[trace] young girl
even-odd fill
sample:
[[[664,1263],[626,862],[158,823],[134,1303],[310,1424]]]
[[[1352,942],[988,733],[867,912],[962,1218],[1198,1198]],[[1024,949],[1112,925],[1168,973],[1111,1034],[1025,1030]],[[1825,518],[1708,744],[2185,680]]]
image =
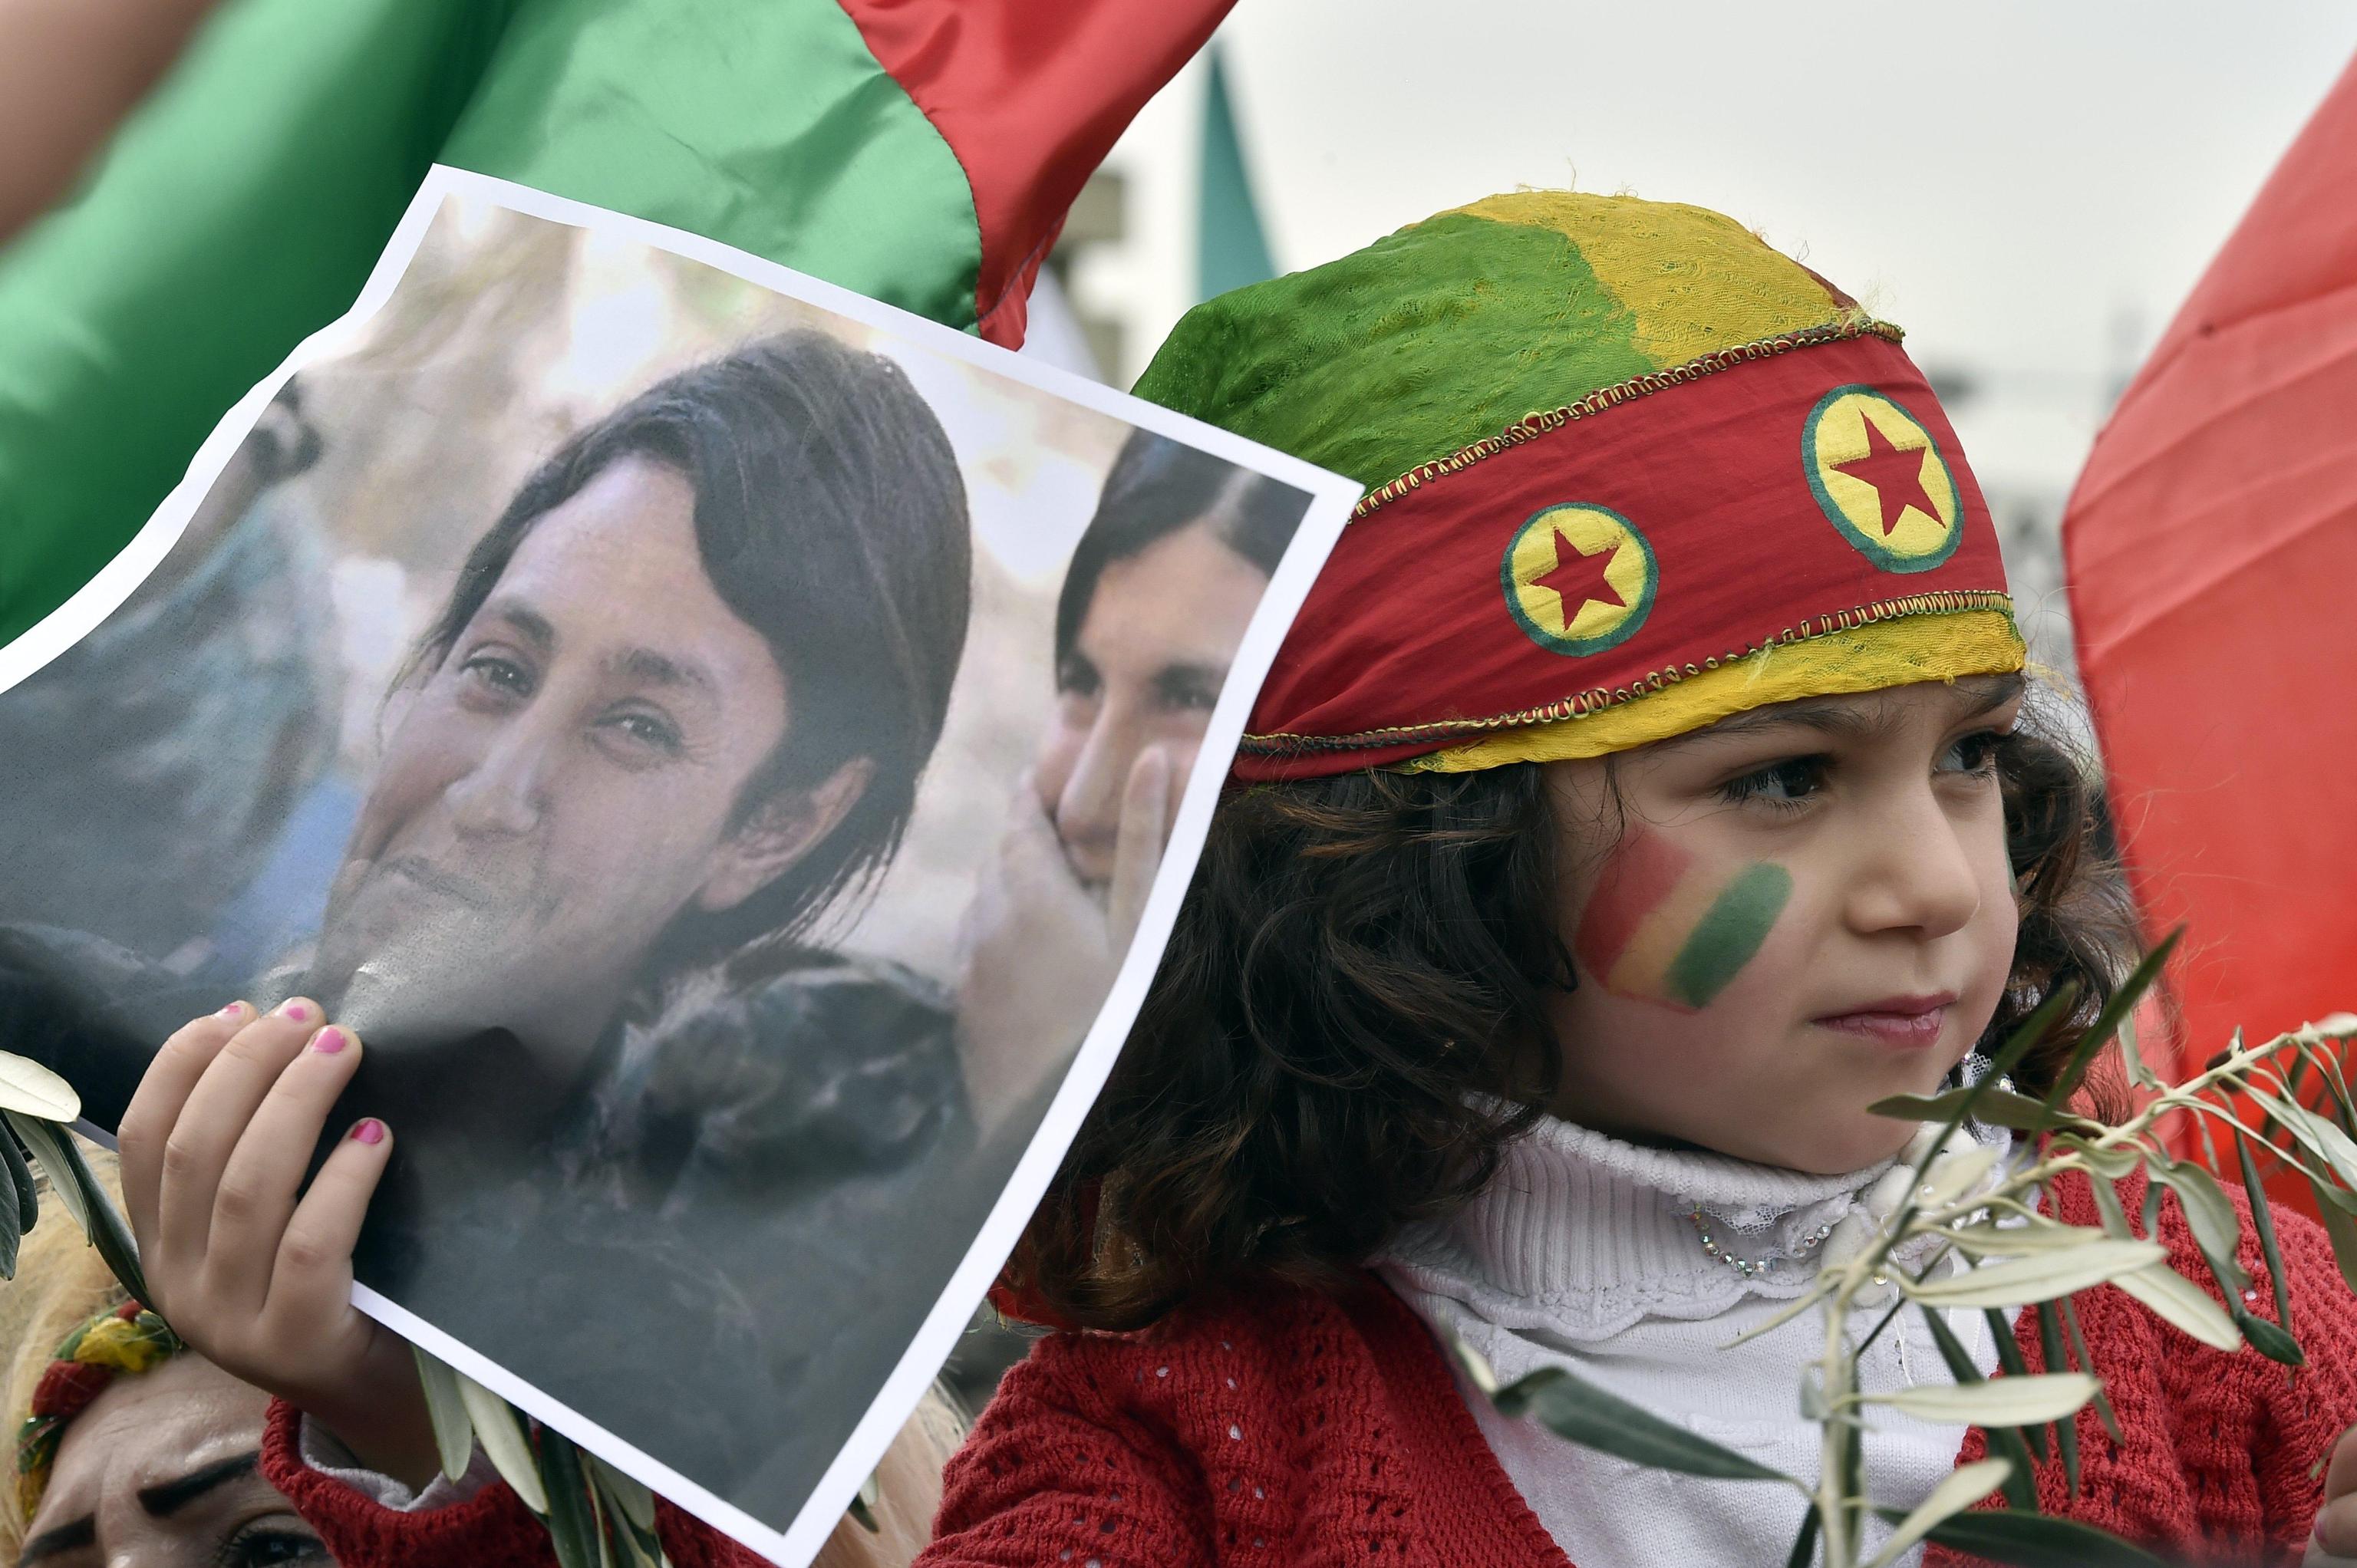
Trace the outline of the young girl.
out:
[[[1634,199],[1523,192],[1439,216],[1329,265],[1221,297],[1189,317],[1140,384],[1142,392],[1373,485],[1270,674],[1161,972],[1118,1070],[1010,1266],[1010,1300],[1063,1328],[1011,1373],[949,1472],[931,1564],[1133,1564],[1781,1563],[1801,1509],[1781,1488],[1661,1476],[1502,1419],[1454,1379],[1442,1340],[1464,1338],[1508,1377],[1555,1363],[1792,1474],[1815,1475],[1816,1434],[1797,1409],[1811,1322],[1721,1349],[1803,1289],[1826,1251],[1857,1246],[1895,1206],[1893,1165],[1917,1131],[1866,1108],[1984,1069],[1974,1053],[2067,981],[2082,986],[2081,1028],[2130,957],[2113,884],[2083,855],[2089,800],[2070,759],[2021,724],[2023,661],[1991,523],[1947,421],[1889,327],[1725,218]],[[2107,1286],[2079,1305],[2125,1441],[2080,1414],[2081,1486],[2040,1466],[2040,1506],[2169,1549],[2271,1563],[2356,1545],[2357,1475],[2357,1449],[2333,1450],[2356,1411],[2357,1307],[2311,1226],[2278,1219],[2307,1369],[2207,1351]],[[339,1078],[284,1046],[202,1109],[230,1023],[192,1026],[154,1074],[124,1142],[155,1283],[182,1333],[312,1408],[356,1449],[398,1431],[415,1397],[366,1366],[334,1290],[299,1283],[273,1323],[202,1285],[221,1153],[161,1165],[173,1126],[317,1125]],[[1890,1419],[1864,1444],[1873,1499],[1905,1509],[1985,1447],[1981,1433]],[[281,1262],[341,1255],[383,1145],[348,1142],[306,1201]],[[1952,1380],[1919,1315],[1904,1312],[1862,1362],[1867,1393]],[[468,1552],[379,1517],[350,1563],[459,1561]],[[1983,1374],[2004,1359],[1978,1313],[1950,1319]],[[2210,1278],[2173,1206],[2159,1233],[2190,1279]],[[2043,1092],[2072,1042],[2069,1028],[2015,1077]],[[2044,1366],[2033,1314],[2004,1326],[2030,1370]],[[2060,1217],[2094,1224],[2088,1191],[2069,1187]],[[2255,1312],[2271,1283],[2248,1246]]]

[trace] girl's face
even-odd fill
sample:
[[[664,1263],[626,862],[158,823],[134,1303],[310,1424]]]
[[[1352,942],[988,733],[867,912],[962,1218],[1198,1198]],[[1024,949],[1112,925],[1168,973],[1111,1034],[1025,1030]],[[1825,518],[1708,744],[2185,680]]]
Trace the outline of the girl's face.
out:
[[[2020,678],[1992,677],[1779,704],[1615,757],[1547,765],[1567,846],[1561,908],[1579,983],[1554,1004],[1566,1064],[1556,1112],[1585,1125],[1641,1141],[1686,1143],[1757,1162],[1824,1175],[1857,1169],[1895,1153],[1913,1129],[1866,1109],[1889,1094],[1930,1092],[1980,1037],[2002,996],[2011,965],[2018,923],[1994,752],[2020,708]]]

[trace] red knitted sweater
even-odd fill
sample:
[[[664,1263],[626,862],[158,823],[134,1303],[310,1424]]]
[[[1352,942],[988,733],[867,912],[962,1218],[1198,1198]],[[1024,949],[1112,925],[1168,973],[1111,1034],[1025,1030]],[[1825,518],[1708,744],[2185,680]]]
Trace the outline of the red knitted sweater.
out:
[[[1414,1563],[1427,1568],[1568,1563],[1494,1460],[1423,1322],[1372,1276],[1340,1295],[1288,1290],[1191,1309],[1141,1335],[1057,1335],[1010,1373],[950,1468],[936,1538],[919,1568],[1197,1568],[1197,1564]],[[2254,1563],[2295,1563],[2320,1498],[2310,1467],[2357,1417],[2357,1308],[2317,1227],[2287,1213],[2276,1217],[2298,1334],[2310,1360],[2296,1378],[2251,1351],[2229,1357],[2203,1348],[2108,1286],[2079,1297],[2080,1317],[2126,1440],[2115,1446],[2091,1409],[2078,1417],[2083,1486],[2071,1498],[2058,1460],[2039,1468],[2040,1506],[2172,1552]],[[393,1515],[300,1465],[291,1412],[274,1413],[264,1466],[346,1568],[507,1567],[554,1562],[536,1525],[503,1487],[441,1514]],[[664,1537],[678,1568],[746,1568],[759,1560],[677,1514],[666,1514]],[[2187,1277],[2208,1283],[2208,1273],[2172,1202],[2160,1234]],[[2061,1194],[2061,1218],[2094,1224],[2093,1207],[2083,1186]],[[2259,1313],[2269,1313],[2270,1288],[2255,1244],[2244,1246]],[[2043,1367],[2032,1313],[2018,1340],[2029,1369]],[[1974,1432],[1960,1460],[1982,1457],[1986,1439]],[[1933,1565],[1962,1561],[1934,1550]]]

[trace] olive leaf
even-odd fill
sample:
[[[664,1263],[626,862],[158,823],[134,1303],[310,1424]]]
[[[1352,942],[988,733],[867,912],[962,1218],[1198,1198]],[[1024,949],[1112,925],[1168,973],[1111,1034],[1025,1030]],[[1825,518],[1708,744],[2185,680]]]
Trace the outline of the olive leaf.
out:
[[[2288,1336],[2293,1329],[2290,1298],[2277,1238],[2272,1220],[2270,1201],[2247,1142],[2238,1128],[2233,1135],[2241,1176],[2253,1220],[2253,1225],[2268,1273],[2276,1313],[2276,1322]]]
[[[2115,1034],[2123,1063],[2131,1084],[2138,1088],[2155,1090],[2163,1087],[2161,1079],[2145,1063],[2140,1051],[2134,1016],[2131,1013],[2123,1016]]]
[[[2267,1111],[2305,1150],[2320,1161],[2344,1188],[2357,1188],[2357,1144],[2336,1124],[2256,1086],[2244,1086],[2251,1098]]]
[[[634,1568],[671,1568],[659,1538],[654,1495],[646,1486],[587,1451],[582,1455],[590,1473],[594,1497],[604,1509],[608,1528],[627,1552]]]
[[[1813,1501],[1806,1510],[1792,1548],[1787,1556],[1785,1568],[1809,1568],[1814,1558],[1821,1528],[1821,1514]]]
[[[1547,1367],[1497,1390],[1491,1398],[1502,1414],[1532,1418],[1564,1438],[1641,1466],[1717,1479],[1769,1480],[1801,1487],[1799,1481],[1685,1428],[1657,1416],[1559,1367]]]
[[[421,1347],[414,1344],[412,1348],[433,1432],[442,1474],[455,1482],[461,1480],[471,1465],[475,1441],[473,1424],[461,1393],[458,1373]]]
[[[1994,1146],[1982,1145],[1951,1155],[1931,1166],[1919,1190],[1922,1208],[1939,1209],[1955,1202],[1975,1187],[2002,1156],[2003,1152]]]
[[[2076,1091],[2102,1046],[2115,1035],[2160,974],[2182,934],[2181,929],[2170,932],[2151,949],[2105,1002],[2075,1047],[2072,1053],[2045,1100],[2049,1108],[2061,1106]]]
[[[876,1510],[880,1505],[881,1494],[880,1478],[877,1473],[872,1472],[863,1482],[846,1509],[847,1515],[871,1534],[881,1532],[881,1523]]]
[[[2007,1262],[1976,1267],[1947,1278],[1917,1283],[1901,1280],[1901,1288],[1915,1301],[1928,1306],[2007,1306],[2026,1305],[2065,1295],[2158,1263],[2166,1257],[2166,1250],[2154,1241],[2106,1240],[2070,1249],[2037,1253]]]
[[[2287,1367],[2298,1368],[2306,1365],[2306,1355],[2294,1337],[2278,1325],[2257,1316],[2238,1305],[2233,1311],[2233,1319],[2252,1348]]]
[[[2239,1219],[2230,1200],[2208,1171],[2191,1163],[2156,1161],[2150,1168],[2150,1177],[2175,1194],[2196,1242],[2223,1294],[2230,1298],[2250,1284],[2249,1277],[2236,1259],[2241,1239]]]
[[[1969,1103],[1971,1114],[1981,1122],[2018,1131],[2039,1133],[2065,1127],[2094,1125],[2084,1119],[2043,1105],[2040,1101],[2009,1090],[1992,1086],[1975,1094],[1973,1088],[1951,1089],[1931,1096],[1903,1094],[1878,1100],[1867,1108],[1872,1114],[1916,1122],[1942,1122]]]
[[[654,1494],[645,1484],[619,1470],[593,1454],[584,1455],[597,1485],[618,1505],[624,1520],[640,1532],[652,1537],[657,1528]]]
[[[2040,1303],[2036,1308],[2042,1361],[2049,1369],[2068,1369],[2069,1365],[2063,1347],[2061,1328],[2052,1303]],[[2055,1445],[2065,1470],[2069,1496],[2075,1501],[2080,1490],[2080,1461],[2075,1417],[2054,1423]],[[2100,1389],[2094,1399],[2100,1403],[2104,1398]]]
[[[2014,1466],[2006,1459],[1986,1459],[1953,1469],[1914,1509],[1899,1521],[1895,1532],[1868,1563],[1867,1568],[1888,1568],[1927,1535],[1935,1525],[1986,1498],[2007,1478]]]
[[[1943,1236],[1960,1251],[1975,1257],[2015,1257],[2069,1249],[2108,1239],[2104,1230],[2066,1225],[2041,1217],[2014,1226],[1983,1222],[1946,1230]]]
[[[0,1122],[6,1125],[31,1157],[49,1177],[50,1191],[87,1236],[93,1230],[93,1219],[83,1190],[68,1177],[65,1166],[69,1158],[63,1149],[70,1143],[59,1137],[59,1129],[37,1118],[22,1117],[12,1112],[0,1111]]]
[[[1972,1384],[1923,1384],[1868,1398],[1867,1402],[1885,1405],[1929,1422],[2009,1427],[2042,1426],[2074,1413],[2093,1398],[2099,1385],[2091,1375],[2076,1372],[2050,1372],[2023,1376],[2006,1376]]]
[[[2014,1323],[2005,1309],[1991,1307],[1984,1309],[1984,1318],[1991,1334],[2001,1370],[2008,1377],[2024,1378],[2031,1375],[2020,1352]],[[2032,1425],[2020,1429],[2037,1460],[2042,1464],[2050,1456],[2043,1426]],[[2065,1371],[2069,1369],[2057,1367],[2048,1370]]]
[[[2333,1198],[2337,1189],[2311,1176],[2307,1179],[2317,1200],[2317,1208],[2341,1273],[2352,1290],[2357,1290],[2357,1221]]]
[[[542,1511],[561,1568],[611,1568],[578,1453],[570,1440],[544,1425],[536,1431],[536,1459],[547,1505]]]
[[[80,1096],[67,1080],[49,1069],[25,1057],[0,1051],[0,1110],[54,1123],[70,1124],[81,1118]]]
[[[2196,1340],[2226,1352],[2240,1348],[2244,1342],[2241,1331],[2224,1309],[2206,1293],[2165,1264],[2156,1264],[2148,1268],[2122,1274],[2110,1282]]]
[[[2059,1304],[2061,1320],[2065,1326],[2074,1359],[2079,1367],[2093,1372],[2095,1369],[2072,1300],[2066,1295],[2057,1303],[2040,1304],[2040,1312]],[[2126,1438],[2106,1394],[2098,1393],[2094,1404],[2107,1435],[2115,1445],[2125,1445]]]
[[[588,1484],[587,1492],[590,1524],[597,1549],[597,1568],[616,1568],[613,1548],[615,1532],[608,1520],[605,1500],[593,1480]]]
[[[2064,1133],[2056,1135],[2052,1142],[2056,1152],[2072,1155],[2087,1168],[2115,1181],[2127,1177],[2143,1168],[2143,1155],[2133,1146],[2100,1146],[2075,1133]]]
[[[0,1115],[49,1175],[51,1189],[80,1224],[111,1272],[132,1297],[154,1311],[154,1300],[138,1263],[136,1242],[128,1225],[84,1158],[72,1134],[66,1127],[9,1111]]]
[[[456,1372],[459,1393],[476,1436],[496,1470],[532,1511],[545,1518],[549,1513],[549,1501],[533,1450],[518,1414],[508,1403],[464,1374]]]
[[[2104,1530],[2066,1519],[2007,1509],[1989,1509],[1955,1513],[1928,1530],[1924,1539],[1970,1555],[2020,1568],[2168,1568],[2161,1559]],[[1882,1516],[1897,1523],[1903,1518],[1897,1509],[1878,1509]]]
[[[2093,1175],[2088,1181],[2091,1195],[2098,1212],[2104,1232],[2116,1240],[2133,1240],[2135,1236],[2112,1179],[2100,1175]]]
[[[20,1187],[15,1180],[0,1178],[0,1279],[13,1280],[23,1235],[29,1227],[30,1219],[22,1203]],[[0,1130],[0,1147],[5,1147],[7,1158],[18,1158],[14,1137],[5,1130]]]
[[[29,1158],[21,1143],[4,1121],[0,1119],[0,1164],[5,1164],[13,1185],[23,1231],[29,1231],[38,1219],[38,1187],[29,1163]]]

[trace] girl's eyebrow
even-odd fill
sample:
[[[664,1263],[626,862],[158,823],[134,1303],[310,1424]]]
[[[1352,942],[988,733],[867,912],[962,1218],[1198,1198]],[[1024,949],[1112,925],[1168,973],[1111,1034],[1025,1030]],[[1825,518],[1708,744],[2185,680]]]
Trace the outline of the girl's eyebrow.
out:
[[[1764,730],[1800,727],[1843,738],[1868,737],[1893,729],[1900,720],[1890,703],[1860,704],[1842,698],[1818,698],[1759,708],[1735,714],[1708,726],[1656,743],[1664,749],[1704,739],[1738,738]],[[2018,672],[1961,678],[1948,683],[1952,695],[1958,700],[1954,723],[1989,714],[2022,694],[2027,686],[2024,677]]]

